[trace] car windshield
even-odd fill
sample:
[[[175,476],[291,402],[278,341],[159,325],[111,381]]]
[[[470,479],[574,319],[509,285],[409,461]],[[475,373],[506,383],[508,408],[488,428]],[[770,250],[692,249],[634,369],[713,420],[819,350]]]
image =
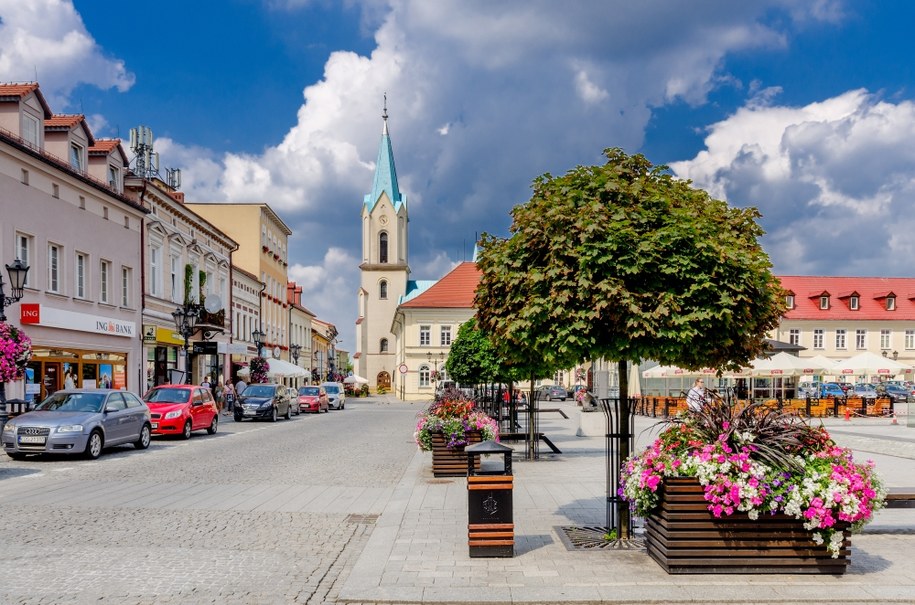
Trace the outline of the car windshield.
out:
[[[298,394],[304,396],[319,396],[319,391],[318,387],[302,387],[298,389]]]
[[[246,388],[243,393],[245,397],[273,397],[275,393],[275,387],[268,385],[251,385]]]
[[[50,396],[39,405],[37,409],[45,411],[74,412],[82,412],[101,413],[106,397],[105,393],[55,393]]]
[[[184,403],[188,401],[190,389],[172,388],[155,388],[148,392],[144,400],[149,403]]]
[[[330,394],[338,394],[339,392],[339,387],[332,385],[327,385],[325,388],[326,392]]]

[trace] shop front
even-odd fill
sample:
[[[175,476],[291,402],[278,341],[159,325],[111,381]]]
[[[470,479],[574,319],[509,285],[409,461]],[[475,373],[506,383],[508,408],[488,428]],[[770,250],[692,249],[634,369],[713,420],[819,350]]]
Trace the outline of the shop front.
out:
[[[138,364],[140,349],[136,322],[118,318],[71,311],[37,303],[23,303],[20,312],[20,323],[33,342],[33,357],[27,368],[24,398],[31,402],[39,401],[57,390],[68,388],[103,388],[126,389],[135,392],[141,387],[137,377]]]
[[[151,324],[143,324],[143,336],[144,352],[146,363],[146,388],[173,382],[174,372],[181,369],[178,364],[179,352],[183,346],[183,338],[175,332],[174,327],[164,327]]]

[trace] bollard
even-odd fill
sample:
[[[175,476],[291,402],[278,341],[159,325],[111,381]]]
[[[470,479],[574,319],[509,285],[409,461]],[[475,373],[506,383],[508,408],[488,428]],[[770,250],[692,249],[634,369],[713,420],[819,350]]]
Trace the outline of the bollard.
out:
[[[514,557],[514,535],[512,494],[513,482],[511,463],[512,449],[493,441],[487,441],[464,448],[468,458],[468,541],[470,557]],[[480,461],[476,464],[475,458],[485,454],[495,454],[503,456],[504,463],[499,464],[489,461]]]

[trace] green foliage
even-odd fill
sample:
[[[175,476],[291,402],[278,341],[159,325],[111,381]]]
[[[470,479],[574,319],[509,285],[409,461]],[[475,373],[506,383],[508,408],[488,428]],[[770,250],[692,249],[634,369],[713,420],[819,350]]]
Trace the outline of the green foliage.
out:
[[[193,267],[190,263],[185,265],[184,286],[184,304],[189,304],[191,301],[192,284],[193,272]]]
[[[499,372],[499,365],[494,348],[487,337],[477,329],[475,320],[471,319],[460,326],[456,338],[451,346],[445,366],[448,376],[461,384],[475,384],[495,381]]]
[[[476,294],[477,321],[506,360],[535,369],[570,367],[584,359],[601,357],[617,361],[647,359],[688,367],[738,368],[761,352],[767,332],[777,326],[782,310],[783,293],[770,270],[771,263],[757,240],[764,233],[756,222],[760,215],[755,208],[735,209],[667,173],[665,166],[654,166],[641,155],[629,156],[619,149],[606,149],[607,164],[576,168],[558,178],[546,173],[534,181],[531,200],[513,209],[512,237],[505,239],[483,234],[478,262],[483,277]]]

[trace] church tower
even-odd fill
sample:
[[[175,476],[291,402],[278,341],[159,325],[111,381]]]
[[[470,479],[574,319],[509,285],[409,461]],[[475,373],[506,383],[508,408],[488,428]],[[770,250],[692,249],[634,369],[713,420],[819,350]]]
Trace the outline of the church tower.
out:
[[[410,271],[408,263],[408,222],[407,199],[399,190],[392,147],[388,129],[388,117],[385,97],[382,134],[371,192],[365,196],[361,214],[362,222],[362,255],[360,267],[361,285],[358,294],[358,318],[356,322],[356,337],[355,372],[369,380],[369,388],[373,390],[380,388],[390,391],[396,357],[395,338],[391,331],[392,323],[400,300],[407,292]]]

